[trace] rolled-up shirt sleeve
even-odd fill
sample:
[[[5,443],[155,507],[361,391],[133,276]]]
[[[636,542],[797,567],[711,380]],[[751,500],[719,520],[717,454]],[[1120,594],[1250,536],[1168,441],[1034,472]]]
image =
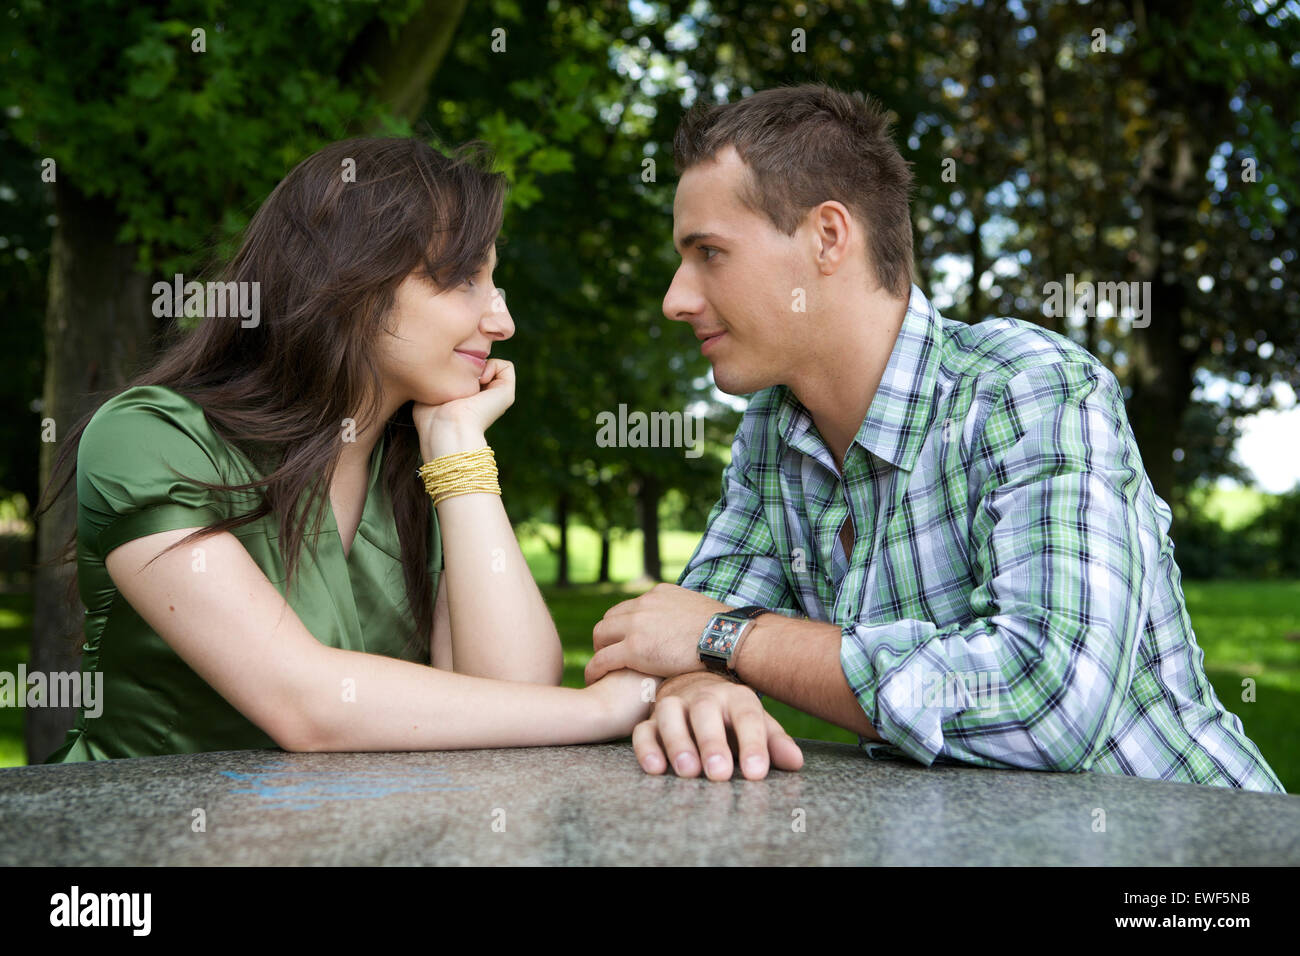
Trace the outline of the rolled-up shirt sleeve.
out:
[[[1034,368],[1009,378],[973,436],[967,486],[972,508],[968,556],[973,582],[970,619],[944,628],[924,620],[846,624],[842,629],[841,661],[846,679],[882,739],[926,766],[940,757],[983,766],[1086,772],[1104,749],[1131,682],[1136,654],[1151,600],[1160,547],[1153,518],[1138,506],[1144,471],[1115,377],[1101,366],[1066,361]]]

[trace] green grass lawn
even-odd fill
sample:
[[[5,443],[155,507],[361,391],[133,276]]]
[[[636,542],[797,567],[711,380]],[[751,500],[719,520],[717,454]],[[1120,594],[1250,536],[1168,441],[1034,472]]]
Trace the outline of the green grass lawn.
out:
[[[1210,518],[1215,520],[1227,530],[1234,530],[1245,526],[1262,512],[1276,496],[1252,487],[1222,487],[1215,485],[1201,485],[1188,490],[1187,504]]]
[[[1289,792],[1300,792],[1300,748],[1295,733],[1300,713],[1300,581],[1234,582],[1185,582],[1185,593],[1198,644],[1204,650],[1207,673],[1222,703],[1242,720],[1247,735],[1256,743]],[[583,670],[592,653],[591,629],[608,608],[645,590],[646,584],[617,583],[605,585],[581,584],[565,589],[542,587],[562,638],[565,664],[564,684],[583,687]],[[0,670],[15,671],[18,663],[27,659],[32,598],[28,595],[0,595]],[[855,743],[856,735],[769,699],[765,705],[792,736]],[[0,767],[24,764],[21,708],[0,708]],[[571,530],[571,577],[576,581],[590,581],[597,575],[598,539],[589,529]],[[673,531],[663,533],[661,541],[665,579],[673,582],[693,552],[699,534]],[[553,580],[556,561],[541,535],[554,535],[554,528],[543,527],[521,536],[521,546],[538,581]],[[640,535],[630,534],[615,543],[612,553],[612,576],[627,583],[641,574]],[[1255,680],[1255,701],[1242,701],[1244,678]]]
[[[555,581],[558,561],[550,545],[558,543],[558,532],[554,525],[538,524],[533,531],[519,534],[521,549],[537,582]],[[597,579],[599,567],[599,535],[587,527],[572,527],[569,532],[570,580],[576,582],[589,582]],[[665,581],[675,581],[692,555],[700,537],[698,532],[664,531],[659,535],[662,570]],[[631,581],[641,576],[643,569],[642,556],[643,536],[639,531],[622,535],[614,540],[611,546],[611,578],[617,581]]]
[[[0,594],[0,671],[16,675],[18,665],[28,663],[31,631],[32,598],[29,593]],[[0,767],[21,766],[26,764],[23,730],[24,709],[13,707],[0,707]]]
[[[1239,582],[1235,581],[1185,582],[1184,591],[1197,642],[1204,651],[1206,672],[1223,706],[1241,719],[1246,735],[1254,741],[1289,793],[1300,793],[1300,743],[1297,739],[1297,728],[1300,723],[1300,581]],[[1254,702],[1243,701],[1244,679],[1254,679]]]

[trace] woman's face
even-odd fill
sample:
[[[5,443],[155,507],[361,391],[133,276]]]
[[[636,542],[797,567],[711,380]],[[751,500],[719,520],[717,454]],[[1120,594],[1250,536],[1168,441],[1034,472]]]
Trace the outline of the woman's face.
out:
[[[390,407],[411,400],[432,406],[479,393],[479,377],[495,342],[510,338],[514,331],[513,319],[492,282],[496,256],[494,248],[490,261],[460,287],[441,289],[423,273],[423,265],[406,277],[396,290],[394,306],[388,317],[389,334],[381,338],[380,361]]]

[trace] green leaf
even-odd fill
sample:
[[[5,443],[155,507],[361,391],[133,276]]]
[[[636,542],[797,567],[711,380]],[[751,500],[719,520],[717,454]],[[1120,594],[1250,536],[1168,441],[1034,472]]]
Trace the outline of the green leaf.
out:
[[[542,175],[565,171],[571,172],[574,168],[572,155],[569,151],[553,146],[545,146],[531,154],[528,161],[528,168]]]

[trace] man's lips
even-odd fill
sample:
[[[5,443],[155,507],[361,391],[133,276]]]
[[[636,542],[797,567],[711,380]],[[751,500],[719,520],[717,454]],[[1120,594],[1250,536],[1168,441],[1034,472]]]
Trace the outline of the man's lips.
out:
[[[697,337],[701,342],[701,352],[706,354],[711,345],[720,339],[725,334],[725,330],[713,331],[715,332],[697,333]]]

